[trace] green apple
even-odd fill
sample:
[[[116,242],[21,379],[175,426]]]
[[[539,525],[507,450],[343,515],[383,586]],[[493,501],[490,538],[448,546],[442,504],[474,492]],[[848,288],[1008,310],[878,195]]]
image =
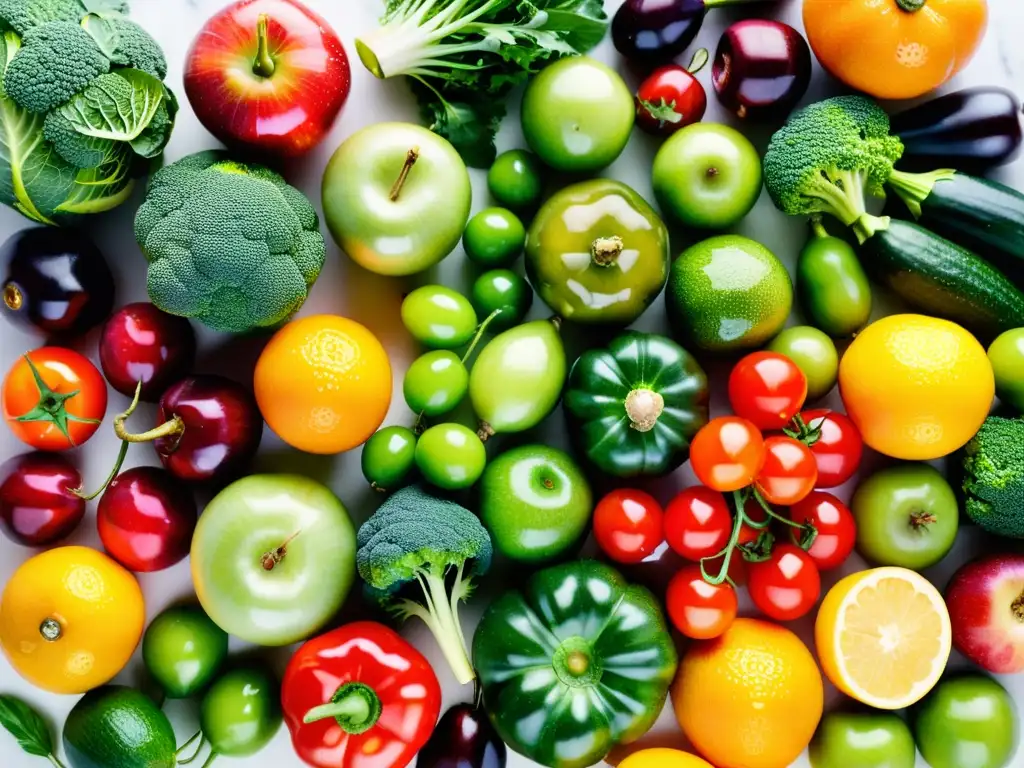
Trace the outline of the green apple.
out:
[[[356,539],[353,523],[345,507],[327,487],[302,475],[252,475],[235,482],[220,491],[207,506],[194,533],[191,550],[192,577],[200,603],[213,621],[229,634],[258,645],[281,646],[303,640],[318,630],[339,610],[354,580]]]
[[[593,507],[592,491],[584,475],[569,455],[560,450],[542,445],[526,445],[503,453],[486,467],[481,484],[481,518],[489,530],[497,549],[512,559],[529,562],[544,562],[558,557],[580,540],[589,524]]]
[[[322,199],[326,223],[336,242],[353,260],[370,271],[384,275],[411,275],[437,264],[458,245],[468,220],[471,204],[470,178],[464,162],[449,142],[421,126],[404,123],[384,123],[367,127],[348,138],[334,153],[323,176]]]

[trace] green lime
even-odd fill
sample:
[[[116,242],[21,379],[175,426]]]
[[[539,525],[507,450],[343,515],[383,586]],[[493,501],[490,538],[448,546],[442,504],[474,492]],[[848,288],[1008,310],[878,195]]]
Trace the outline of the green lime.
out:
[[[280,728],[282,717],[280,705],[280,685],[270,672],[260,667],[245,667],[232,670],[217,679],[204,696],[200,705],[200,721],[203,733],[215,754],[233,757],[245,757],[255,754],[266,746]]]
[[[361,458],[361,466],[365,478],[375,489],[384,492],[396,490],[403,482],[415,465],[415,455],[416,437],[412,430],[402,426],[389,426],[376,431],[364,445]]]
[[[64,748],[72,768],[173,768],[176,764],[176,738],[170,722],[152,700],[138,690],[122,686],[108,685],[90,691],[74,705],[63,726]]]
[[[468,223],[464,233],[462,242],[469,259],[485,268],[509,266],[522,254],[526,239],[526,231],[524,225],[516,215],[507,209],[494,207],[485,209],[476,214]]]
[[[486,452],[483,443],[476,433],[461,424],[445,423],[428,428],[419,438],[415,452],[416,464],[427,481],[440,488],[447,490],[456,490],[468,488],[476,482],[484,471],[486,460]]]
[[[454,349],[468,342],[474,334],[477,324],[476,315],[468,299],[458,292],[440,285],[427,285],[414,290],[405,297],[401,306],[402,321],[413,337],[426,346],[435,349]]]
[[[441,415],[454,409],[465,396],[468,389],[469,373],[458,355],[448,350],[435,350],[424,354],[415,360],[408,368],[403,381],[403,391],[407,404],[413,412],[431,417]]]
[[[502,312],[492,320],[488,328],[494,331],[506,330],[520,323],[527,314],[533,303],[534,293],[526,279],[516,273],[506,269],[495,269],[484,273],[474,281],[470,294],[470,300],[481,321],[489,316],[497,309]]]
[[[770,342],[768,349],[783,355],[793,361],[806,377],[808,388],[807,399],[814,400],[823,397],[831,391],[837,380],[839,363],[837,350],[831,338],[821,330],[810,326],[797,326],[784,330]]]
[[[1019,411],[1024,412],[1024,328],[1017,328],[1005,332],[996,338],[987,351],[995,376],[997,395],[1002,402]]]
[[[173,606],[158,615],[147,628],[142,643],[142,654],[146,667],[161,686],[168,698],[188,698],[204,688],[218,672],[228,653],[228,635],[210,619],[200,606]]]
[[[532,208],[538,206],[543,190],[543,165],[535,155],[527,150],[518,149],[505,152],[498,156],[488,173],[487,180],[489,189],[493,197],[502,205],[519,210]]]

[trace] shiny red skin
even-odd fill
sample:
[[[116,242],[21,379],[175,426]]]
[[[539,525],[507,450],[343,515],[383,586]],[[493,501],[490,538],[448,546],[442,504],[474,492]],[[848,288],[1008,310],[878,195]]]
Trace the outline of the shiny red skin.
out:
[[[818,533],[807,552],[819,570],[829,570],[840,566],[849,556],[853,550],[856,540],[856,523],[851,511],[842,501],[832,494],[823,491],[815,490],[802,500],[791,506],[789,512],[790,519],[795,523],[804,524],[810,523]],[[791,528],[790,536],[796,544],[801,532]]]
[[[169,473],[159,467],[143,466],[124,471],[113,480],[104,492],[97,507],[97,526],[103,546],[109,555],[131,571],[148,572],[163,570],[182,560],[189,552],[198,517],[196,505],[190,490]]]
[[[796,545],[777,542],[771,556],[767,561],[748,564],[748,591],[755,606],[770,618],[779,621],[791,621],[806,615],[814,606],[820,595],[821,588],[820,573],[810,556]]]
[[[955,647],[971,661],[992,673],[1009,674],[1024,672],[1024,554],[1002,554],[986,556],[962,566],[954,575],[946,590],[945,599],[949,610]]]
[[[758,351],[750,354],[741,359],[731,371],[728,382],[729,400],[735,415],[750,421],[763,431],[778,430],[786,427],[804,404],[807,396],[807,380],[803,373],[791,359],[778,353],[767,351]]]
[[[818,473],[816,463],[813,455],[807,446],[791,438],[776,435],[765,438],[765,460],[754,484],[761,497],[770,504],[789,506],[803,500],[815,488]]]
[[[670,502],[665,513],[665,538],[675,552],[693,562],[716,555],[723,550],[728,542],[733,526],[733,518],[726,499],[721,493],[702,485],[696,485],[685,489]]]
[[[720,636],[731,626],[737,615],[738,601],[734,587],[727,582],[717,585],[710,584],[704,580],[698,565],[689,565],[680,570],[669,584],[666,596],[666,606],[669,617],[675,628],[685,636],[693,639],[706,640]]]
[[[653,554],[664,538],[663,512],[659,503],[646,492],[625,488],[612,491],[602,498],[595,508],[593,516],[593,530],[597,544],[608,557],[618,563],[636,564]]]
[[[754,120],[783,120],[807,91],[812,68],[810,48],[801,34],[792,27],[782,22],[766,19],[746,19],[733,24],[722,34],[712,66],[712,81],[719,103],[739,117]]]
[[[351,75],[347,54],[338,36],[323,18],[295,0],[244,0],[234,3],[210,18],[193,42],[186,58],[184,80],[186,96],[203,126],[229,147],[242,147],[283,157],[301,155],[319,143],[330,129],[350,93]],[[268,79],[254,73],[251,67],[257,52],[257,23],[261,13],[269,16],[268,35],[276,69]]]
[[[860,467],[863,451],[863,441],[858,429],[851,419],[844,414],[826,409],[812,409],[799,414],[806,425],[813,428],[820,422],[821,430],[819,437],[810,447],[818,467],[818,475],[817,488],[830,488],[839,486],[850,480]]]
[[[99,358],[104,376],[114,389],[127,396],[133,396],[138,383],[142,382],[140,400],[155,403],[168,385],[188,374],[194,365],[196,350],[195,334],[188,320],[162,311],[149,302],[139,302],[126,305],[113,314],[104,325],[99,345]]]
[[[32,547],[42,547],[54,543],[67,536],[78,526],[84,516],[86,502],[68,491],[82,487],[82,476],[69,461],[60,455],[40,452],[32,452],[13,457],[0,466],[0,528],[13,542]]]
[[[705,90],[699,81],[686,69],[680,65],[672,64],[658,68],[642,82],[635,97],[637,125],[646,132],[660,136],[668,136],[686,126],[700,121],[704,115],[708,104]],[[659,107],[667,111],[664,115],[658,116]]]
[[[184,429],[181,435],[160,438],[153,443],[165,468],[178,478],[190,482],[212,482],[230,479],[244,471],[258,449],[262,435],[263,422],[252,392],[236,382],[220,376],[210,375],[197,375],[180,380],[165,391],[159,402],[157,424],[161,424],[177,416],[184,422]]]

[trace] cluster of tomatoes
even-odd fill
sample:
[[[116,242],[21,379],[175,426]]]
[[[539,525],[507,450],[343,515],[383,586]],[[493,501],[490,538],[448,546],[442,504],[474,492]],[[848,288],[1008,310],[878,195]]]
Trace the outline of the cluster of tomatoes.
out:
[[[691,444],[690,462],[700,484],[682,490],[664,510],[648,492],[630,488],[614,490],[601,500],[594,513],[594,534],[600,548],[609,558],[622,563],[638,563],[651,556],[663,542],[690,563],[673,576],[666,593],[667,612],[678,631],[696,640],[718,637],[731,625],[738,611],[737,587],[745,583],[755,607],[776,621],[794,620],[810,612],[821,592],[820,571],[839,567],[853,550],[857,533],[852,513],[838,497],[821,489],[841,486],[858,470],[864,446],[855,424],[845,415],[825,409],[803,410],[807,395],[807,380],[799,368],[784,355],[762,350],[742,358],[730,374],[728,392],[734,415],[715,418],[698,432]]]

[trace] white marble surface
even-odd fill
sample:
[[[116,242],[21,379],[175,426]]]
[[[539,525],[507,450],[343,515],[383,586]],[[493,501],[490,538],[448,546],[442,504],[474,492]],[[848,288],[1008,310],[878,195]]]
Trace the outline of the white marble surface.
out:
[[[302,314],[329,312],[352,316],[379,334],[395,364],[395,399],[387,422],[408,423],[412,420],[401,396],[401,373],[417,351],[400,324],[397,311],[401,295],[417,282],[377,277],[356,267],[331,244],[327,264]],[[183,60],[190,41],[208,16],[225,4],[222,0],[133,0],[133,16],[163,44],[171,66],[168,81],[181,97],[183,108],[166,155],[169,161],[216,144],[192,115],[181,86]],[[323,145],[286,171],[290,181],[307,193],[319,208],[321,172],[334,148],[357,128],[385,120],[417,120],[415,104],[402,82],[377,82],[353,60],[354,85],[346,109]],[[970,66],[942,90],[981,84],[1006,85],[1024,95],[1024,5],[1018,0],[990,0],[992,20],[985,42]],[[299,469],[324,478],[361,522],[373,507],[360,472],[358,451],[330,458],[311,458],[288,449],[267,429],[257,468],[261,470]],[[121,303],[145,299],[144,262],[132,236],[131,221],[142,194],[137,195],[117,211],[92,219],[89,226],[115,271]],[[791,267],[805,235],[804,225],[778,214],[764,194],[755,209],[736,230],[763,241]],[[260,346],[256,340],[233,340],[202,330],[199,369],[247,380]],[[351,53],[356,35],[374,25],[382,0],[306,0],[334,26]],[[187,560],[164,572],[140,576],[150,618],[172,602],[192,593]],[[650,195],[650,166],[656,143],[637,131],[624,155],[605,172]],[[44,710],[57,728],[77,698],[51,695],[30,687],[0,658],[0,691],[18,694]],[[118,447],[107,426],[74,456],[91,488],[101,481]],[[457,688],[422,624],[412,622],[402,631],[430,656],[444,684],[446,705],[470,696],[470,690]],[[222,759],[224,765],[298,768],[301,764],[292,752],[285,728],[264,752],[247,760]],[[954,553],[929,574],[941,587],[955,568],[973,553],[993,546],[972,532],[963,532]],[[4,325],[0,329],[0,370],[5,371],[17,356],[43,342],[38,336]],[[800,0],[782,0],[742,9],[747,13],[773,14],[799,27]],[[0,537],[0,585],[32,553]],[[8,736],[0,732],[0,764],[6,768],[32,768],[43,763],[20,752]],[[724,26],[739,16],[738,11],[711,12],[697,42],[713,49]],[[441,265],[439,278],[452,286],[466,286],[463,253],[456,252]],[[167,707],[182,741],[195,730],[194,708],[173,703]],[[648,739],[684,746],[671,713],[666,710]],[[471,623],[491,592],[509,578],[500,568],[465,613]],[[71,542],[97,546],[93,504]],[[523,146],[515,114],[505,122],[500,138],[500,149]],[[687,469],[661,483],[656,492],[666,502],[677,489],[693,482]],[[836,85],[817,69],[807,101],[835,93]],[[29,223],[7,208],[0,209],[0,238]],[[660,300],[636,325],[648,331],[666,328]],[[1024,161],[996,173],[999,178],[1024,189]],[[5,429],[0,429],[0,461],[24,450]],[[474,173],[474,210],[488,203],[482,173]],[[620,58],[607,40],[596,55],[627,74]],[[1005,679],[1024,713],[1024,675]],[[130,683],[138,680],[142,661],[137,656],[117,681]],[[128,463],[157,463],[153,453],[142,447],[131,452]],[[126,399],[112,392],[107,416],[122,411]],[[288,648],[266,654],[280,669],[287,660]],[[762,149],[769,131],[747,129],[755,143]],[[558,441],[561,421],[555,416],[548,423],[551,441]],[[805,640],[810,640],[811,618],[794,624]],[[533,763],[517,755],[510,755],[509,768],[525,768]],[[81,350],[95,359],[95,333],[83,342]],[[711,95],[708,121],[725,119]],[[719,409],[725,398],[719,386],[713,397]],[[844,570],[854,570],[864,565],[853,557]],[[1024,749],[1011,764],[1024,768]],[[826,574],[825,589],[841,574]],[[243,644],[232,641],[233,651],[244,650]],[[707,70],[699,77],[709,86]],[[620,0],[606,0],[612,10]],[[830,703],[839,699],[830,689]]]

